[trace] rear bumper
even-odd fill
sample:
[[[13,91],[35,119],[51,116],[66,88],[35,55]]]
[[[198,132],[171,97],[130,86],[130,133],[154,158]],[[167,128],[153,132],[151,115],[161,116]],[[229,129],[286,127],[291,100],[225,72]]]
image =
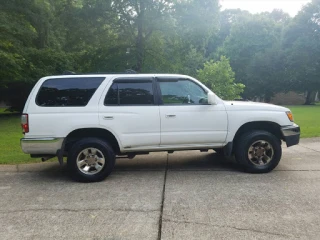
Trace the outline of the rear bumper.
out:
[[[282,127],[281,130],[284,140],[286,143],[287,147],[288,147],[299,144],[300,136],[300,127],[297,125],[295,124],[291,126]]]
[[[64,138],[22,138],[20,141],[21,147],[24,153],[31,154],[36,155],[34,154],[56,155],[58,150],[61,149],[62,143],[63,145]]]

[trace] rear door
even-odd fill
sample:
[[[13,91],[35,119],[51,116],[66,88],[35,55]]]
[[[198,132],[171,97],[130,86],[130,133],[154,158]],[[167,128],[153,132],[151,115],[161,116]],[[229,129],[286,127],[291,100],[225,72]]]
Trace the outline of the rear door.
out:
[[[187,145],[194,146],[201,145],[218,146],[222,145],[225,141],[227,133],[227,114],[224,105],[221,103],[217,105],[209,105],[207,102],[207,92],[201,86],[191,79],[173,78],[157,78],[161,96],[160,114],[161,122],[161,146],[173,145],[189,146]]]
[[[158,147],[160,143],[160,125],[159,108],[157,100],[155,96],[155,86],[154,79],[150,77],[131,77],[129,78],[118,78],[113,80],[106,89],[99,104],[99,120],[101,125],[116,135],[121,144],[122,150],[128,151],[141,148]]]

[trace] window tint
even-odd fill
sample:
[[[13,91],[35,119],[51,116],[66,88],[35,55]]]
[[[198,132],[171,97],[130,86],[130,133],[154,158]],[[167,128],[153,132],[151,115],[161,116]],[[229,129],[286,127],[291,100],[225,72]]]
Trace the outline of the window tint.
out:
[[[117,83],[113,83],[106,96],[105,101],[105,105],[118,105],[118,85]]]
[[[161,80],[159,83],[162,95],[162,98],[163,104],[207,104],[208,102],[207,97],[207,93],[197,84],[191,81],[187,80],[169,81]]]
[[[152,82],[120,82],[116,83],[113,83],[106,96],[105,101],[105,105],[149,105],[154,104],[154,98],[153,93]]]
[[[93,95],[96,90],[100,85],[105,78],[103,77],[87,77],[85,78],[61,78],[49,79],[44,82],[41,87],[38,93],[36,100],[37,105],[46,107],[67,106],[85,106],[89,101]]]

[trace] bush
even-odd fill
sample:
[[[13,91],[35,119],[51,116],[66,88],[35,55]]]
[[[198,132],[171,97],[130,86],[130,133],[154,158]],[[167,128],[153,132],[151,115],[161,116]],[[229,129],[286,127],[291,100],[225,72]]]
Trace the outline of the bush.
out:
[[[227,100],[232,100],[238,98],[240,98],[240,94],[244,91],[245,85],[238,83],[234,82],[235,78],[235,74],[233,71],[227,58],[221,55],[220,61],[213,62],[212,60],[205,63],[203,69],[198,70],[197,78],[209,88],[212,90],[220,97]]]

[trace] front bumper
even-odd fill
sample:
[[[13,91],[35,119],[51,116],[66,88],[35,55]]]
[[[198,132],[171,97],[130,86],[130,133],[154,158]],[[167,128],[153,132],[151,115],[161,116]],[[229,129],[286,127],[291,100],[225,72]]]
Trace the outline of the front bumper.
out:
[[[300,128],[297,124],[293,124],[295,125],[289,126],[281,127],[281,131],[285,142],[286,142],[287,147],[288,147],[299,144],[300,136]]]
[[[24,153],[36,155],[40,154],[51,155],[56,155],[58,150],[61,149],[62,143],[63,145],[64,138],[22,138],[20,141],[21,147]]]

